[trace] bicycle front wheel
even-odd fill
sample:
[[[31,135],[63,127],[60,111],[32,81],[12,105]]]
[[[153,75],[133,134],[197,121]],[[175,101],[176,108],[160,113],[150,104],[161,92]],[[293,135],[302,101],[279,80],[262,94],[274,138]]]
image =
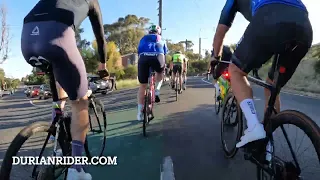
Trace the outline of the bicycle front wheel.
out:
[[[13,161],[13,156],[31,156],[39,158],[40,154],[45,142],[48,137],[49,129],[49,122],[37,122],[28,126],[21,130],[11,143],[5,154],[1,167],[0,172],[0,180],[32,180],[36,179],[41,180],[51,180],[55,179],[65,173],[66,167],[63,168],[57,171],[58,167],[48,166],[23,165],[19,166],[12,166],[14,162]],[[42,157],[52,156],[53,144],[54,143],[48,144],[44,147]],[[56,169],[54,175],[52,167]]]
[[[221,135],[220,137],[224,153],[226,158],[231,158],[235,156],[238,150],[238,148],[236,148],[236,143],[239,142],[242,134],[243,128],[243,115],[241,109],[237,103],[237,102],[233,94],[230,92],[225,99],[224,103],[223,103],[221,123]],[[237,137],[233,138],[226,138],[225,136],[228,132],[235,133]],[[229,143],[227,142],[231,140],[235,141],[233,143]],[[231,120],[234,119],[233,121]]]
[[[285,110],[273,116],[268,122],[269,122],[265,129],[267,130],[271,130],[274,138],[274,155],[272,161],[275,167],[276,171],[274,176],[268,179],[319,179],[320,171],[320,128],[311,118],[304,114],[298,111],[292,110]],[[259,167],[257,167],[257,176],[258,180],[261,180],[270,175],[264,171]],[[285,130],[284,126],[285,127],[290,127],[290,125],[298,128],[296,130],[302,130],[302,133],[294,132],[291,130]],[[312,145],[307,147],[300,147],[307,143],[309,138]],[[281,142],[281,138],[275,137],[280,134],[286,137]],[[307,163],[311,165],[310,167],[299,163]],[[289,139],[294,138],[301,138],[301,140],[294,139],[293,141]],[[305,154],[305,157],[298,157],[303,154]],[[283,152],[288,149],[290,151]],[[278,129],[280,132],[275,131]],[[284,157],[280,157],[281,154]],[[280,147],[278,145],[281,143]],[[293,149],[297,148],[297,150]]]
[[[105,148],[106,143],[107,129],[107,120],[106,113],[104,105],[101,100],[95,98],[91,98],[93,99],[90,99],[89,110],[89,130],[87,134],[85,146],[84,147],[87,157],[91,159],[94,156],[102,156],[103,153]]]

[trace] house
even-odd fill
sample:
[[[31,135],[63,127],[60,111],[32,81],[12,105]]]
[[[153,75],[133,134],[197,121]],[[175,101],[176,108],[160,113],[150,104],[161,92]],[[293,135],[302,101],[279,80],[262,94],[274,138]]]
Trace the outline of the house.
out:
[[[129,66],[130,65],[137,65],[138,59],[138,54],[136,53],[132,53],[128,54],[121,56],[122,60],[122,66],[125,68]]]

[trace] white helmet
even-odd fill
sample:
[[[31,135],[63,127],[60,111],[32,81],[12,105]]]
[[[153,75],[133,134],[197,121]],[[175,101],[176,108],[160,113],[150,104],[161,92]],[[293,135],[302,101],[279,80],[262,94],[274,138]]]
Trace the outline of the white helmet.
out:
[[[160,35],[161,33],[161,27],[157,25],[151,25],[148,30],[149,35],[150,34],[152,34],[156,33]]]

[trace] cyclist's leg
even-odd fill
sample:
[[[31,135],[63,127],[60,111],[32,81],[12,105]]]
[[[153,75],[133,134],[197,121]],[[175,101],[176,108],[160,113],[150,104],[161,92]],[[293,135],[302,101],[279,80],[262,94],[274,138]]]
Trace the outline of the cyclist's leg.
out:
[[[178,71],[179,73],[179,82],[180,88],[179,86],[181,92],[182,89],[182,83],[183,85],[182,80],[182,75],[183,77],[182,70],[182,66],[180,63]]]
[[[150,61],[151,63],[152,61],[151,66],[156,73],[155,76],[156,81],[155,86],[155,93],[156,97],[155,98],[155,102],[160,102],[160,90],[162,85],[163,77],[163,73],[165,65],[165,55],[163,54],[158,54],[157,59],[157,60]]]
[[[173,90],[175,87],[175,82],[176,74],[178,70],[179,66],[178,68],[178,65],[174,64],[173,66],[172,73],[172,86],[171,86]]]
[[[293,27],[297,33],[292,36],[287,37],[286,35],[290,34],[293,30],[290,28],[282,28],[284,31],[279,40],[279,43],[289,41],[293,39],[299,42],[299,45],[287,55],[282,53],[280,56],[281,65],[285,67],[286,71],[279,81],[280,85],[283,86],[288,82],[294,73],[301,60],[305,55],[308,51],[311,46],[313,33],[311,25],[309,20],[305,14],[305,12],[295,8],[287,7],[285,12],[279,11],[282,15],[281,15],[285,20],[289,20],[287,18],[292,20],[292,14],[295,14],[295,18],[294,20]],[[273,68],[270,68],[266,81],[272,84],[274,83],[273,81],[274,75]],[[279,112],[281,107],[280,98],[279,94],[276,99],[275,106],[277,112]],[[266,100],[265,109],[266,111],[268,101],[270,96],[270,91],[267,89],[265,89],[265,98]],[[284,8],[280,6],[276,8],[282,9],[280,8]]]
[[[270,33],[265,30],[267,25],[264,25],[261,20],[262,19],[261,14],[258,10],[256,15],[248,26],[243,36],[237,46],[235,52],[232,57],[232,64],[230,64],[229,69],[231,83],[231,87],[236,98],[242,110],[247,121],[248,130],[247,128],[244,135],[241,139],[241,141],[236,144],[237,148],[241,147],[250,142],[257,140],[262,139],[266,137],[266,133],[262,124],[259,122],[254,103],[253,98],[253,93],[249,83],[246,77],[248,73],[254,68],[259,66],[269,60],[273,53],[269,51],[270,41]]]
[[[146,88],[148,83],[149,73],[149,65],[148,60],[149,62],[149,57],[142,55],[140,55],[138,62],[138,79],[140,84],[137,97],[138,101],[137,116],[137,120],[139,121],[143,120],[142,113],[143,108],[144,104],[144,100]]]
[[[39,38],[41,43],[38,47],[39,54],[51,60],[54,75],[57,81],[66,92],[72,102],[72,119],[71,124],[72,146],[72,156],[82,156],[83,148],[88,127],[88,103],[86,95],[88,87],[88,84],[85,67],[84,63],[76,45],[75,33],[73,29],[64,24],[56,22],[33,22],[25,25],[22,37],[22,52],[25,46],[30,46],[30,42],[23,40],[29,36],[31,31],[37,26],[40,29],[41,33],[38,37],[34,36],[29,38]],[[68,171],[68,177],[77,177],[81,176],[85,179],[91,179],[91,175],[87,173],[84,173],[82,166],[78,165],[73,165]]]

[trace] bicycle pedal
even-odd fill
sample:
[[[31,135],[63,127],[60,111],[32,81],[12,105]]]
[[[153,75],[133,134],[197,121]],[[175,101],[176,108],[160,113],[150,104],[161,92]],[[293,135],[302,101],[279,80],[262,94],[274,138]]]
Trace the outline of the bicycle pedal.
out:
[[[261,139],[256,141],[251,142],[247,144],[242,147],[244,154],[244,159],[247,160],[251,160],[255,159],[256,161],[263,162],[265,158],[266,144],[267,146],[268,140],[266,137],[265,139]]]

